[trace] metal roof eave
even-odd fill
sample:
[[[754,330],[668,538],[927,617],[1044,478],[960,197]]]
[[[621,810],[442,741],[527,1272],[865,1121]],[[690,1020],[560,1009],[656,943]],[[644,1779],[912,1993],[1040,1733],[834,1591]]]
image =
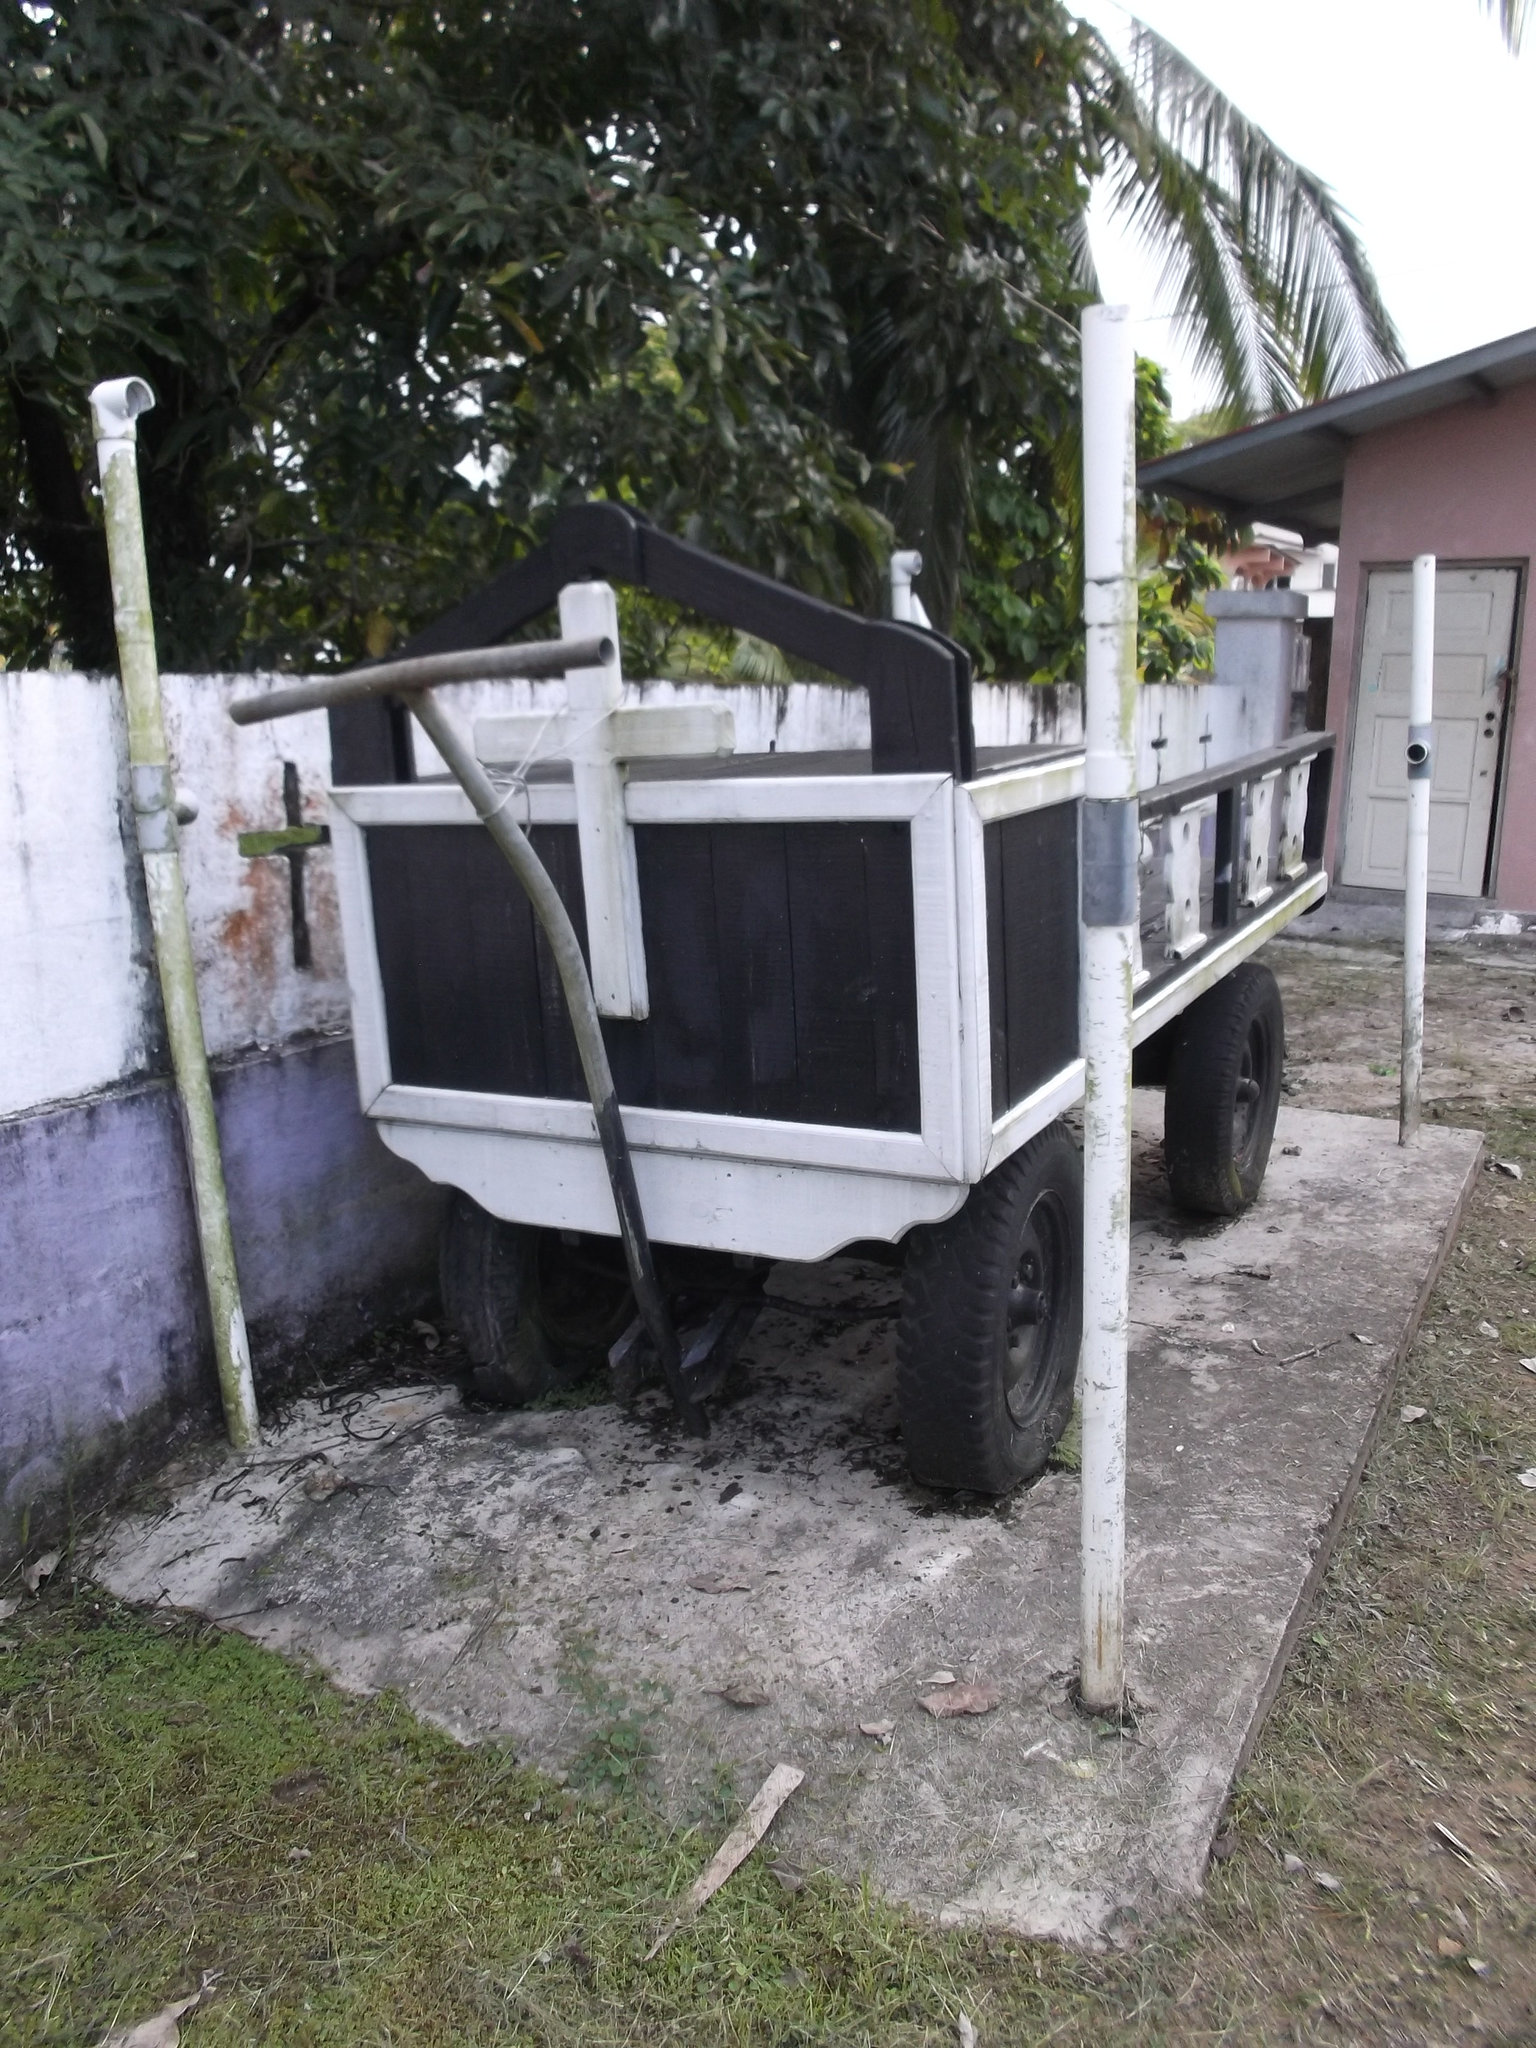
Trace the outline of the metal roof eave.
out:
[[[1247,523],[1257,517],[1299,529],[1308,541],[1337,538],[1341,519],[1344,469],[1349,445],[1361,436],[1462,403],[1495,401],[1501,391],[1536,378],[1536,329],[1530,329],[1447,359],[1153,461],[1138,470],[1141,485],[1211,506]]]

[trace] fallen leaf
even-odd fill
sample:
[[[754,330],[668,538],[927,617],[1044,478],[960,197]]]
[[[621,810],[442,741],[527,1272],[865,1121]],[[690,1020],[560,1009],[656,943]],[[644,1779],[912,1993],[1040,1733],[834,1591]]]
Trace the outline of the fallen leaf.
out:
[[[786,1892],[795,1893],[803,1890],[805,1881],[803,1874],[792,1865],[777,1860],[766,1867]]]
[[[1283,1859],[1283,1867],[1286,1875],[1297,1876],[1305,1873],[1304,1861],[1293,1853],[1287,1852]]]
[[[1516,1475],[1518,1484],[1522,1487],[1529,1490],[1536,1490],[1536,1466],[1524,1470]]]
[[[1496,1339],[1500,1336],[1499,1328],[1484,1318],[1477,1325],[1477,1333],[1487,1338]]]
[[[1001,1705],[1001,1691],[987,1680],[956,1684],[921,1697],[918,1704],[936,1718],[985,1715]]]
[[[957,2018],[956,2029],[958,2048],[977,2048],[978,2038],[974,2024],[966,2014],[962,2013]]]
[[[1480,1978],[1486,1977],[1490,1971],[1490,1966],[1487,1961],[1479,1958],[1467,1957],[1467,1967],[1469,1971]]]
[[[744,1592],[752,1589],[750,1582],[743,1577],[720,1574],[701,1574],[689,1577],[686,1582],[689,1587],[703,1593],[714,1595],[730,1592]]]
[[[1437,1952],[1442,1958],[1453,1960],[1462,1957],[1466,1951],[1462,1943],[1448,1936],[1440,1936],[1437,1942]]]
[[[1491,1171],[1518,1182],[1523,1179],[1523,1168],[1517,1161],[1492,1158],[1490,1162]]]
[[[691,1919],[735,1871],[762,1839],[780,1808],[804,1779],[804,1771],[782,1763],[775,1767],[755,1796],[741,1822],[732,1830],[684,1899],[681,1911],[656,1938],[644,1959],[647,1963],[655,1957],[686,1920]]]
[[[1400,1421],[1404,1424],[1410,1425],[1425,1419],[1429,1411],[1421,1406],[1405,1405],[1400,1409]]]
[[[867,1737],[887,1744],[892,1740],[895,1730],[895,1722],[890,1719],[858,1723],[859,1732]]]
[[[770,1703],[769,1695],[759,1689],[743,1683],[738,1683],[719,1688],[711,1688],[715,1695],[731,1706],[744,1709],[761,1707]]]
[[[1342,1891],[1342,1883],[1334,1874],[1324,1871],[1319,1871],[1314,1874],[1313,1880],[1316,1886],[1330,1893],[1338,1893]]]
[[[1086,1781],[1095,1778],[1098,1773],[1098,1765],[1091,1758],[1076,1758],[1063,1761],[1061,1767],[1066,1774]]]
[[[1368,1335],[1360,1332],[1352,1332],[1353,1340],[1367,1346],[1373,1346],[1377,1340]]]
[[[41,1554],[23,1573],[23,1581],[29,1593],[36,1598],[42,1584],[53,1576],[61,1560],[61,1553],[55,1550]]]
[[[130,2027],[110,2030],[102,2039],[97,2048],[176,2048],[179,2040],[178,2019],[201,2003],[202,1991],[169,2005],[155,2015]]]
[[[1527,1371],[1536,1374],[1536,1357],[1526,1357],[1519,1360],[1520,1366]]]
[[[946,1668],[940,1668],[929,1674],[923,1683],[928,1686],[953,1686],[956,1682],[956,1673]]]

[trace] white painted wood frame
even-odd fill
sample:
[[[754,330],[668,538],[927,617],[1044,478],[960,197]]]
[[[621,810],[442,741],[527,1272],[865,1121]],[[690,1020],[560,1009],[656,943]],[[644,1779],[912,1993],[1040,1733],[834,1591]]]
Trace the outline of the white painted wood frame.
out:
[[[630,782],[622,787],[626,824],[902,821],[910,826],[918,1034],[920,1130],[898,1132],[627,1106],[623,1113],[648,1226],[656,1240],[808,1261],[860,1239],[898,1240],[910,1227],[954,1213],[972,1185],[1082,1097],[1083,1065],[1076,1059],[998,1117],[993,1116],[984,826],[1002,818],[1078,800],[1083,758],[1076,754],[956,785],[948,776],[730,776]],[[470,801],[455,784],[418,782],[333,790],[332,832],[362,1106],[393,1151],[507,1219],[612,1235],[616,1225],[590,1105],[584,1101],[415,1087],[393,1083],[367,867],[366,832],[372,825],[478,826]],[[1136,1010],[1135,1033],[1140,1042],[1326,892],[1320,875],[1196,958]],[[575,824],[578,810],[571,780],[550,778],[527,785],[527,823]]]

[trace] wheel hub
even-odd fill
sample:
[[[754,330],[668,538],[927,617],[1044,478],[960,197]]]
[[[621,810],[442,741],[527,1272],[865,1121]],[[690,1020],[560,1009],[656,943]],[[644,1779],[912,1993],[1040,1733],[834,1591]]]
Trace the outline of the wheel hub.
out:
[[[1036,1204],[1026,1221],[1019,1259],[1008,1293],[1006,1311],[1006,1402],[1016,1425],[1024,1426],[1050,1377],[1047,1369],[1055,1336],[1056,1308],[1060,1298],[1065,1240],[1063,1227],[1046,1197]]]

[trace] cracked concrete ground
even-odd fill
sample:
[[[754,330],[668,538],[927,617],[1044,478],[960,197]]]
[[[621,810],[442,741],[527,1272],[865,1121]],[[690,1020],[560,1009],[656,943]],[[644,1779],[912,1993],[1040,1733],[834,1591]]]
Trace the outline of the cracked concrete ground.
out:
[[[1002,1505],[958,1502],[912,1487],[902,1470],[892,1389],[893,1277],[852,1261],[776,1269],[764,1313],[703,1445],[678,1437],[659,1402],[506,1415],[463,1409],[450,1388],[301,1403],[254,1461],[190,1460],[156,1505],[125,1514],[105,1532],[93,1570],[119,1596],[189,1608],[319,1664],[345,1687],[397,1687],[417,1710],[467,1740],[498,1739],[551,1770],[612,1754],[616,1728],[650,1745],[656,1792],[677,1813],[697,1813],[727,1778],[745,1796],[781,1760],[808,1773],[774,1830],[781,1857],[857,1876],[941,1919],[976,1918],[1091,1945],[1122,1940],[1198,1889],[1226,1793],[1256,1733],[1477,1165],[1476,1134],[1435,1127],[1406,1155],[1383,1120],[1284,1109],[1264,1194],[1235,1224],[1197,1227],[1167,1210],[1157,1151],[1160,1097],[1138,1098],[1128,1576],[1129,1663],[1142,1717],[1129,1741],[1094,1730],[1066,1701],[1075,1656],[1077,1480],[1054,1472]],[[937,1667],[997,1684],[1003,1704],[981,1719],[935,1720],[916,1704]],[[893,1722],[888,1743],[858,1729]]]

